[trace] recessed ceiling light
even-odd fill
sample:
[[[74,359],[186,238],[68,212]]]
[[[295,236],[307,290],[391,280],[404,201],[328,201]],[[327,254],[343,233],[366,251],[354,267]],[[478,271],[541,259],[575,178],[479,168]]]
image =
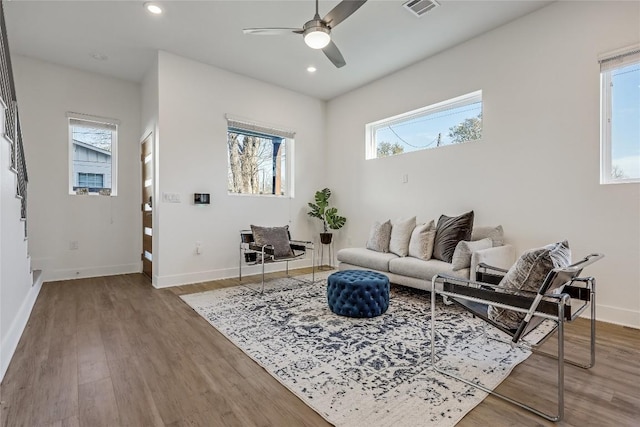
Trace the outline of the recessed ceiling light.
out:
[[[149,12],[153,14],[158,15],[163,13],[163,9],[158,5],[154,3],[149,2],[145,2],[147,3],[144,3],[144,8]]]
[[[312,66],[310,66],[306,68],[309,73],[313,73],[317,71],[316,67]]]
[[[104,54],[96,52],[93,52],[89,54],[91,57],[92,58],[99,61],[104,61],[108,60],[108,56]]]

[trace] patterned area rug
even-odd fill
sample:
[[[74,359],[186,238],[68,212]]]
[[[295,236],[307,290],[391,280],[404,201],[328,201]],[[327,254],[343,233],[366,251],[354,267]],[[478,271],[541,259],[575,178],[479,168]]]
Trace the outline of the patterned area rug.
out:
[[[266,284],[263,296],[245,287],[235,287],[182,296],[184,301],[242,350],[328,421],[337,426],[452,426],[486,397],[485,393],[433,371],[430,367],[430,293],[392,285],[389,310],[381,316],[369,319],[356,319],[338,316],[329,310],[326,299],[326,280],[320,280],[313,284],[303,284],[293,279],[279,279]],[[440,366],[471,379],[475,379],[492,388],[505,379],[513,368],[531,354],[523,350],[510,350],[510,346],[486,338],[483,334],[483,323],[455,306],[446,306],[438,301],[436,352],[441,358]],[[488,334],[497,336],[500,332],[487,327]]]

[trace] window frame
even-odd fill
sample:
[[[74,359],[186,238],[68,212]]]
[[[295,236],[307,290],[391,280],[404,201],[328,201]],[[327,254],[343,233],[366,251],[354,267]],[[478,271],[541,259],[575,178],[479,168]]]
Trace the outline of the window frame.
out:
[[[444,111],[469,105],[479,102],[483,104],[482,90],[479,90],[452,98],[443,101],[383,119],[365,124],[365,138],[366,148],[365,156],[366,160],[382,158],[377,156],[377,148],[376,133],[379,129],[410,121],[416,118],[438,113]],[[402,154],[424,151],[433,148],[441,148],[439,147],[433,147],[429,148],[424,148],[407,152]],[[445,147],[454,144],[448,144],[441,147]],[[470,142],[478,140],[463,141]],[[394,155],[384,157],[393,157]]]
[[[600,78],[600,185],[635,183],[640,183],[640,176],[636,178],[612,178],[613,165],[612,150],[612,117],[613,113],[612,108],[612,74],[615,70],[636,64],[640,66],[640,58],[638,58],[638,53],[640,49],[640,45],[637,45],[617,50],[600,56],[599,61],[601,65]],[[612,61],[616,61],[616,65],[602,65]]]
[[[72,122],[73,120],[86,122],[89,126],[92,123],[99,125],[115,126],[115,130],[112,130],[111,149],[111,186],[109,196],[117,196],[118,172],[117,162],[118,144],[118,138],[120,121],[116,119],[71,112],[67,112],[68,144],[68,189],[69,195],[76,195],[80,194],[87,195],[101,195],[101,192],[78,193],[74,188],[75,171],[74,170],[74,156],[73,131],[74,125]]]
[[[230,173],[230,161],[228,141],[230,132],[251,136],[255,136],[266,139],[281,139],[284,146],[285,154],[284,167],[285,171],[284,176],[284,194],[262,193],[240,193],[229,191],[227,181],[227,193],[229,196],[252,197],[294,198],[295,188],[295,167],[294,163],[295,153],[295,132],[272,126],[258,123],[244,119],[238,119],[231,116],[227,115],[226,140],[226,153],[227,163],[226,176],[228,181]]]

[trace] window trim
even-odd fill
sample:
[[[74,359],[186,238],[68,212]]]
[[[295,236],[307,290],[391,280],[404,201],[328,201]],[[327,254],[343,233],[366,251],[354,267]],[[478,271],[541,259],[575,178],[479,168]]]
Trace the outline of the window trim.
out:
[[[366,151],[365,156],[366,160],[377,159],[377,144],[375,136],[378,129],[399,124],[413,119],[419,117],[437,113],[443,111],[460,107],[478,102],[482,102],[482,90],[479,90],[469,93],[445,100],[423,107],[366,124],[365,129]]]
[[[227,195],[231,196],[248,197],[265,197],[289,199],[294,198],[295,190],[295,185],[294,181],[295,173],[294,165],[295,141],[295,132],[283,128],[238,118],[234,116],[226,115],[227,122],[226,133],[226,139],[228,142],[228,135],[230,131],[252,136],[256,136],[267,139],[280,138],[284,144],[285,154],[285,168],[286,172],[285,179],[285,195],[268,193],[269,194],[251,193],[237,193],[227,190]],[[227,145],[226,149],[227,163],[227,178],[230,166],[229,161],[229,149]]]
[[[619,49],[599,56],[599,61],[601,69],[600,74],[600,82],[601,86],[600,95],[600,185],[635,183],[640,183],[640,177],[636,178],[613,178],[611,174],[612,172],[612,143],[611,139],[612,131],[611,121],[612,117],[612,108],[611,73],[617,69],[636,64],[640,64],[640,44]]]
[[[68,139],[68,191],[70,196],[79,194],[73,189],[74,185],[74,177],[73,152],[73,126],[72,121],[77,120],[94,123],[100,125],[116,126],[112,132],[111,161],[111,187],[110,196],[117,196],[118,178],[118,164],[117,160],[118,146],[118,138],[120,123],[118,119],[109,118],[73,112],[66,112],[67,119]],[[88,195],[99,195],[99,193],[93,192]]]

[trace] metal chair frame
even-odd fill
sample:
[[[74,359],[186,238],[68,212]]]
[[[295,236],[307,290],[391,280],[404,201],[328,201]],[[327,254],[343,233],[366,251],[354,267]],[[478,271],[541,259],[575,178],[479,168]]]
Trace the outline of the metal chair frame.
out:
[[[296,280],[306,283],[315,283],[315,247],[314,242],[310,241],[296,240],[292,240],[289,232],[289,243],[292,249],[293,255],[288,257],[276,257],[274,254],[274,247],[271,245],[266,245],[260,246],[255,244],[254,241],[252,230],[240,230],[241,241],[239,248],[239,280],[242,281],[242,270],[243,262],[252,265],[261,264],[261,288],[260,293],[264,293],[265,275],[265,264],[280,262],[286,262],[286,273],[289,278],[289,262],[304,258],[307,251],[312,251],[312,278],[311,282],[301,279],[295,278]],[[249,253],[255,253],[257,258],[255,262],[245,262],[244,255]]]
[[[595,363],[596,306],[595,299],[596,280],[592,277],[579,277],[583,268],[602,258],[603,254],[591,254],[580,261],[568,267],[553,269],[547,276],[537,293],[522,291],[511,291],[501,288],[495,283],[491,283],[454,278],[444,275],[437,275],[432,278],[431,299],[431,362],[435,371],[465,383],[497,397],[550,421],[557,422],[564,418],[564,362],[586,369],[593,367]],[[510,397],[494,391],[479,383],[462,377],[439,367],[435,351],[436,310],[435,305],[436,295],[445,296],[483,320],[511,336],[510,344],[557,360],[557,409],[555,414],[549,414]],[[565,358],[564,345],[564,323],[573,321],[585,311],[590,305],[590,341],[589,362],[581,363]],[[477,303],[476,308],[491,305],[526,314],[516,330],[510,330],[490,320],[469,303]],[[529,343],[524,338],[546,319],[555,322],[555,327],[536,343]],[[499,278],[507,271],[489,266],[485,264],[479,264],[476,277],[490,277]],[[557,354],[551,354],[536,350],[557,330]]]

